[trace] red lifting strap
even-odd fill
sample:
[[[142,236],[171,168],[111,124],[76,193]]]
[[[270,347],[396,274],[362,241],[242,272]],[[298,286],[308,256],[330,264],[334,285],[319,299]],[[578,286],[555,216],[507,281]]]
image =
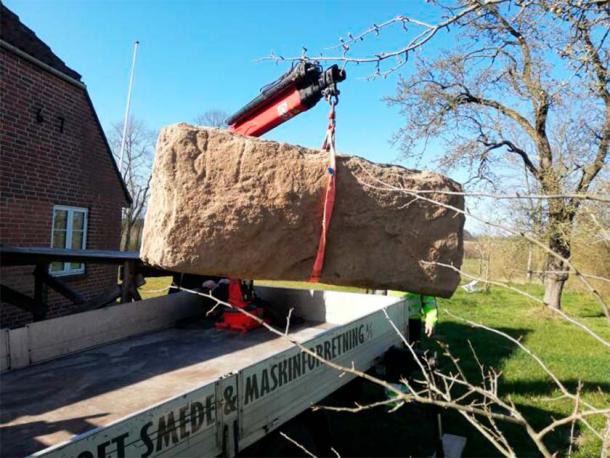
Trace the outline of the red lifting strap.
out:
[[[334,206],[336,193],[336,169],[335,136],[335,102],[331,99],[330,104],[329,122],[325,138],[322,147],[323,150],[329,151],[329,166],[327,170],[329,175],[324,202],[322,224],[322,228],[316,256],[309,281],[315,283],[319,282],[324,264],[327,237]]]

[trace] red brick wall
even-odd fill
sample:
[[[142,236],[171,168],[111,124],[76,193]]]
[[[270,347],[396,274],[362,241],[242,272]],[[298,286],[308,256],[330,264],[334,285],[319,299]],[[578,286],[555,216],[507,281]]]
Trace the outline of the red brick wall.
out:
[[[51,242],[52,210],[54,205],[85,207],[88,213],[87,249],[119,249],[121,208],[125,201],[125,196],[90,105],[85,90],[4,49],[0,49],[0,243],[8,245],[49,247]],[[87,265],[85,274],[74,278],[62,277],[69,285],[89,298],[116,284],[117,268],[113,266]],[[33,291],[32,265],[24,268],[0,268],[0,283],[30,295]],[[0,312],[0,326],[19,327],[31,320],[31,314],[2,302]],[[48,290],[49,317],[72,313],[77,309],[61,296]],[[36,111],[42,109],[43,123],[36,122]],[[60,131],[60,117],[65,118],[63,132]]]

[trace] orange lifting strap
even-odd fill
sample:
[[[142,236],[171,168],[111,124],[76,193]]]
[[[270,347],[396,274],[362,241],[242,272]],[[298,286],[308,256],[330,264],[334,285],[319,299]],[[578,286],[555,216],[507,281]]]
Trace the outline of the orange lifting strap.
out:
[[[329,122],[325,138],[322,145],[322,149],[329,152],[328,180],[324,202],[322,224],[322,228],[316,256],[309,281],[315,283],[319,282],[324,264],[325,252],[328,232],[335,202],[336,192],[336,162],[335,139],[335,111],[336,99],[332,97],[329,101],[330,105]]]

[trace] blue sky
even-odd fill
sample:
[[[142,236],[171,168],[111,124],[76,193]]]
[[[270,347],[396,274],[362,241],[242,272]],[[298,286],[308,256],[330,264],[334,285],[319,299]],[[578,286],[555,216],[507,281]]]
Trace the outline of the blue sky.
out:
[[[133,41],[140,40],[132,109],[132,114],[154,128],[182,121],[191,122],[196,115],[210,109],[220,109],[232,113],[254,97],[262,86],[274,80],[287,69],[287,65],[255,61],[273,52],[283,55],[299,55],[305,45],[313,55],[338,42],[338,38],[350,32],[354,33],[399,14],[409,14],[429,20],[424,1],[384,1],[331,2],[315,1],[171,1],[79,1],[5,0],[5,4],[11,9],[70,66],[82,74],[104,127],[121,120],[124,110]],[[348,80],[341,85],[342,95],[338,111],[337,147],[341,151],[381,162],[396,162],[400,154],[390,143],[391,136],[401,126],[401,119],[396,110],[387,107],[381,98],[393,93],[396,86],[397,74],[385,80],[366,81],[365,77],[373,72],[372,66],[348,67]],[[319,146],[325,130],[327,108],[321,103],[313,109],[270,133],[265,137],[312,147]],[[384,44],[398,44],[400,35],[384,35]],[[382,44],[375,38],[363,45],[373,48]]]

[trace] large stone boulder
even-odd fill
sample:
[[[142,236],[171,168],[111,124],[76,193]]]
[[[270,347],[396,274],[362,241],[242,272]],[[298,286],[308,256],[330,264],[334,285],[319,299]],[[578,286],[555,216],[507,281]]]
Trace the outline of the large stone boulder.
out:
[[[142,258],[147,263],[173,271],[251,279],[307,281],[310,276],[320,237],[323,203],[327,181],[328,154],[322,151],[232,134],[225,130],[179,124],[164,128],[159,136],[151,185],[152,189],[143,232]],[[412,170],[397,166],[375,164],[359,157],[338,156],[336,201],[328,235],[325,262],[321,278],[322,283],[378,289],[396,289],[447,297],[453,293],[459,282],[459,275],[449,268],[438,266],[436,262],[460,267],[463,255],[463,214],[415,197],[406,190],[462,191],[459,184],[439,174]],[[463,196],[432,193],[421,196],[463,209]]]

